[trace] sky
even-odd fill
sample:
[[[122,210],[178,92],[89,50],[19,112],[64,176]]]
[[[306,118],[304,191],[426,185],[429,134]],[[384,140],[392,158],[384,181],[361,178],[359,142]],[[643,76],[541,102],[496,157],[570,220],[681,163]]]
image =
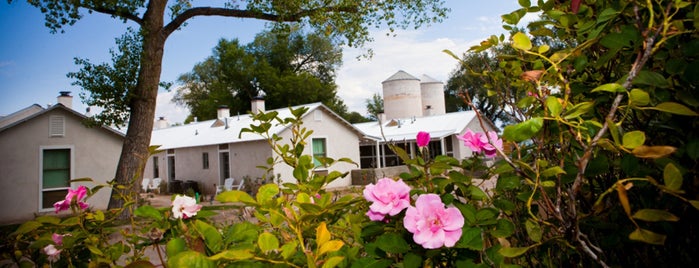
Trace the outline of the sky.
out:
[[[34,104],[45,106],[55,103],[60,91],[70,91],[73,96],[73,109],[84,113],[86,107],[79,97],[81,91],[65,74],[78,71],[80,66],[74,64],[74,58],[88,59],[92,64],[111,63],[109,49],[115,48],[115,39],[121,36],[129,26],[136,28],[133,22],[123,23],[104,14],[88,13],[74,25],[65,27],[65,33],[52,34],[44,24],[44,15],[37,9],[20,0],[9,3],[0,0],[0,115],[7,115]],[[397,36],[386,36],[387,28],[372,30],[373,42],[365,44],[365,48],[343,48],[343,64],[337,71],[338,96],[343,100],[350,110],[366,115],[366,100],[383,90],[380,83],[401,69],[417,78],[424,74],[446,83],[450,73],[457,67],[457,61],[441,51],[447,49],[459,55],[493,34],[504,33],[500,16],[520,8],[516,0],[446,0],[446,4],[451,10],[446,19],[441,23],[414,29],[397,31]],[[212,51],[219,39],[238,39],[244,44],[251,42],[256,34],[264,30],[265,23],[259,20],[210,17],[197,17],[190,20],[185,28],[172,34],[166,42],[162,70],[161,81],[175,82],[180,75],[191,71],[194,65],[212,55]],[[160,89],[156,107],[156,117],[165,117],[171,123],[183,122],[189,113],[186,107],[178,106],[171,101],[175,91]],[[371,59],[356,59],[370,47],[374,53]]]

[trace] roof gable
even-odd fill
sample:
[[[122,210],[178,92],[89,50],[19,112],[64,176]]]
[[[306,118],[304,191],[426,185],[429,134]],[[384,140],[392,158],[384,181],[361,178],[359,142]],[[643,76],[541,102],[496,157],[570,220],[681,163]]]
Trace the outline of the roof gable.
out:
[[[45,109],[36,104],[12,114],[18,113],[33,107],[34,105],[38,106],[41,110],[33,112],[17,120],[14,120],[10,123],[0,127],[0,132],[7,130],[32,120],[40,116],[57,110],[61,110],[65,111],[70,115],[81,121],[86,119],[86,116],[78,112],[59,103]],[[118,136],[123,139],[124,133],[118,131],[108,126],[102,126],[98,127],[110,133]],[[6,116],[9,117],[10,115]]]

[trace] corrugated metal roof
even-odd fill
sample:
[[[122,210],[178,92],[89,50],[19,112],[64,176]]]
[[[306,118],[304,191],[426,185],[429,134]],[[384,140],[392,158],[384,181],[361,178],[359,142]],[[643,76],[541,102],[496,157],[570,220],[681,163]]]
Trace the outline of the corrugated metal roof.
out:
[[[154,130],[151,137],[151,145],[160,145],[159,149],[163,150],[167,149],[191,147],[253,141],[264,139],[258,134],[246,132],[241,134],[240,131],[244,128],[249,128],[251,124],[259,124],[252,119],[251,114],[245,114],[224,118],[222,126],[212,127],[218,119],[197,122],[181,126],[177,126]],[[325,107],[320,103],[309,104],[292,107],[294,110],[304,106],[309,108],[304,117],[320,107]],[[293,117],[289,108],[284,108],[267,111],[277,111],[280,118],[284,118]],[[274,124],[269,132],[278,134],[288,127],[288,125],[280,125]],[[330,113],[340,120],[345,121],[335,115],[330,109],[324,108]],[[350,124],[346,123],[349,129],[354,127]]]
[[[439,115],[401,119],[393,119],[383,123],[383,127],[377,122],[360,123],[353,125],[366,134],[368,138],[384,141],[405,141],[415,140],[417,133],[421,131],[429,132],[432,138],[440,138],[455,134],[460,134],[472,121],[476,119],[476,114],[472,111],[464,111]]]
[[[442,82],[425,74],[423,74],[420,78],[421,83],[442,83]]]
[[[399,70],[399,71],[381,83],[383,83],[398,80],[419,80],[419,79],[413,76],[402,70]]]

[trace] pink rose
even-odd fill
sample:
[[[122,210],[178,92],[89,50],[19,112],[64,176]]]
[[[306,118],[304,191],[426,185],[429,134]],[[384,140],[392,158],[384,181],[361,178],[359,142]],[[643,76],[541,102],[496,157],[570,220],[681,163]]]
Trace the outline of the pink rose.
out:
[[[481,132],[475,133],[468,129],[462,136],[457,136],[458,139],[464,141],[464,145],[469,147],[474,153],[479,153],[484,152],[485,156],[489,158],[493,158],[497,153],[496,147],[502,150],[502,140],[498,137],[497,133],[493,131],[489,131],[487,135],[489,136],[493,143],[493,144],[488,143],[488,138]]]
[[[454,246],[461,236],[464,223],[464,218],[458,209],[454,207],[445,208],[439,196],[435,194],[423,194],[418,197],[414,207],[408,207],[404,220],[404,226],[409,232],[413,233],[413,240],[427,249],[435,249],[443,246],[450,247]]]
[[[374,185],[373,183],[366,186],[363,192],[365,199],[372,203],[369,210],[366,215],[373,221],[382,221],[386,215],[394,216],[410,205],[410,187],[401,180],[395,181],[390,178],[382,178]]]
[[[52,244],[50,244],[43,248],[44,252],[47,256],[48,260],[51,262],[55,262],[59,260],[60,258],[60,256],[61,250],[59,250]]]
[[[76,200],[78,206],[83,210],[88,208],[90,206],[86,203],[82,202],[82,199],[84,199],[87,193],[87,188],[84,186],[79,186],[77,190],[69,189],[68,188],[68,192],[64,200],[54,203],[55,212],[57,213],[63,210],[69,209],[74,199]]]
[[[427,132],[422,131],[418,132],[416,139],[417,146],[420,147],[424,147],[428,145],[430,140],[430,134]]]
[[[172,206],[173,217],[177,219],[181,218],[185,219],[190,218],[196,215],[198,211],[202,208],[202,205],[197,204],[195,199],[191,197],[183,195],[177,195],[172,203],[173,207]]]
[[[52,239],[56,245],[61,246],[62,244],[62,240],[64,236],[70,236],[71,234],[60,235],[60,234],[55,233],[53,234],[52,235]]]

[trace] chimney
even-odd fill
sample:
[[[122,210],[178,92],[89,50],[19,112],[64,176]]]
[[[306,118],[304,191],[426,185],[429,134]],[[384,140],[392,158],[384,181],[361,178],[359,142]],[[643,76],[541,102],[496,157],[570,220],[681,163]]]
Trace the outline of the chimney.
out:
[[[377,118],[379,121],[379,123],[384,123],[386,120],[386,114],[384,112],[380,112],[379,114],[378,112]]]
[[[168,123],[165,117],[160,116],[156,124],[156,128],[159,129],[163,129],[168,127]]]
[[[254,97],[251,101],[251,112],[254,114],[260,112],[265,112],[265,102],[263,97],[261,96],[256,96],[258,97]]]
[[[230,117],[230,112],[229,108],[225,105],[222,105],[218,107],[217,112],[217,118],[220,119],[226,118]]]
[[[68,108],[71,108],[72,110],[72,99],[73,97],[69,94],[72,92],[68,91],[59,91],[60,95],[57,98],[57,102]]]

